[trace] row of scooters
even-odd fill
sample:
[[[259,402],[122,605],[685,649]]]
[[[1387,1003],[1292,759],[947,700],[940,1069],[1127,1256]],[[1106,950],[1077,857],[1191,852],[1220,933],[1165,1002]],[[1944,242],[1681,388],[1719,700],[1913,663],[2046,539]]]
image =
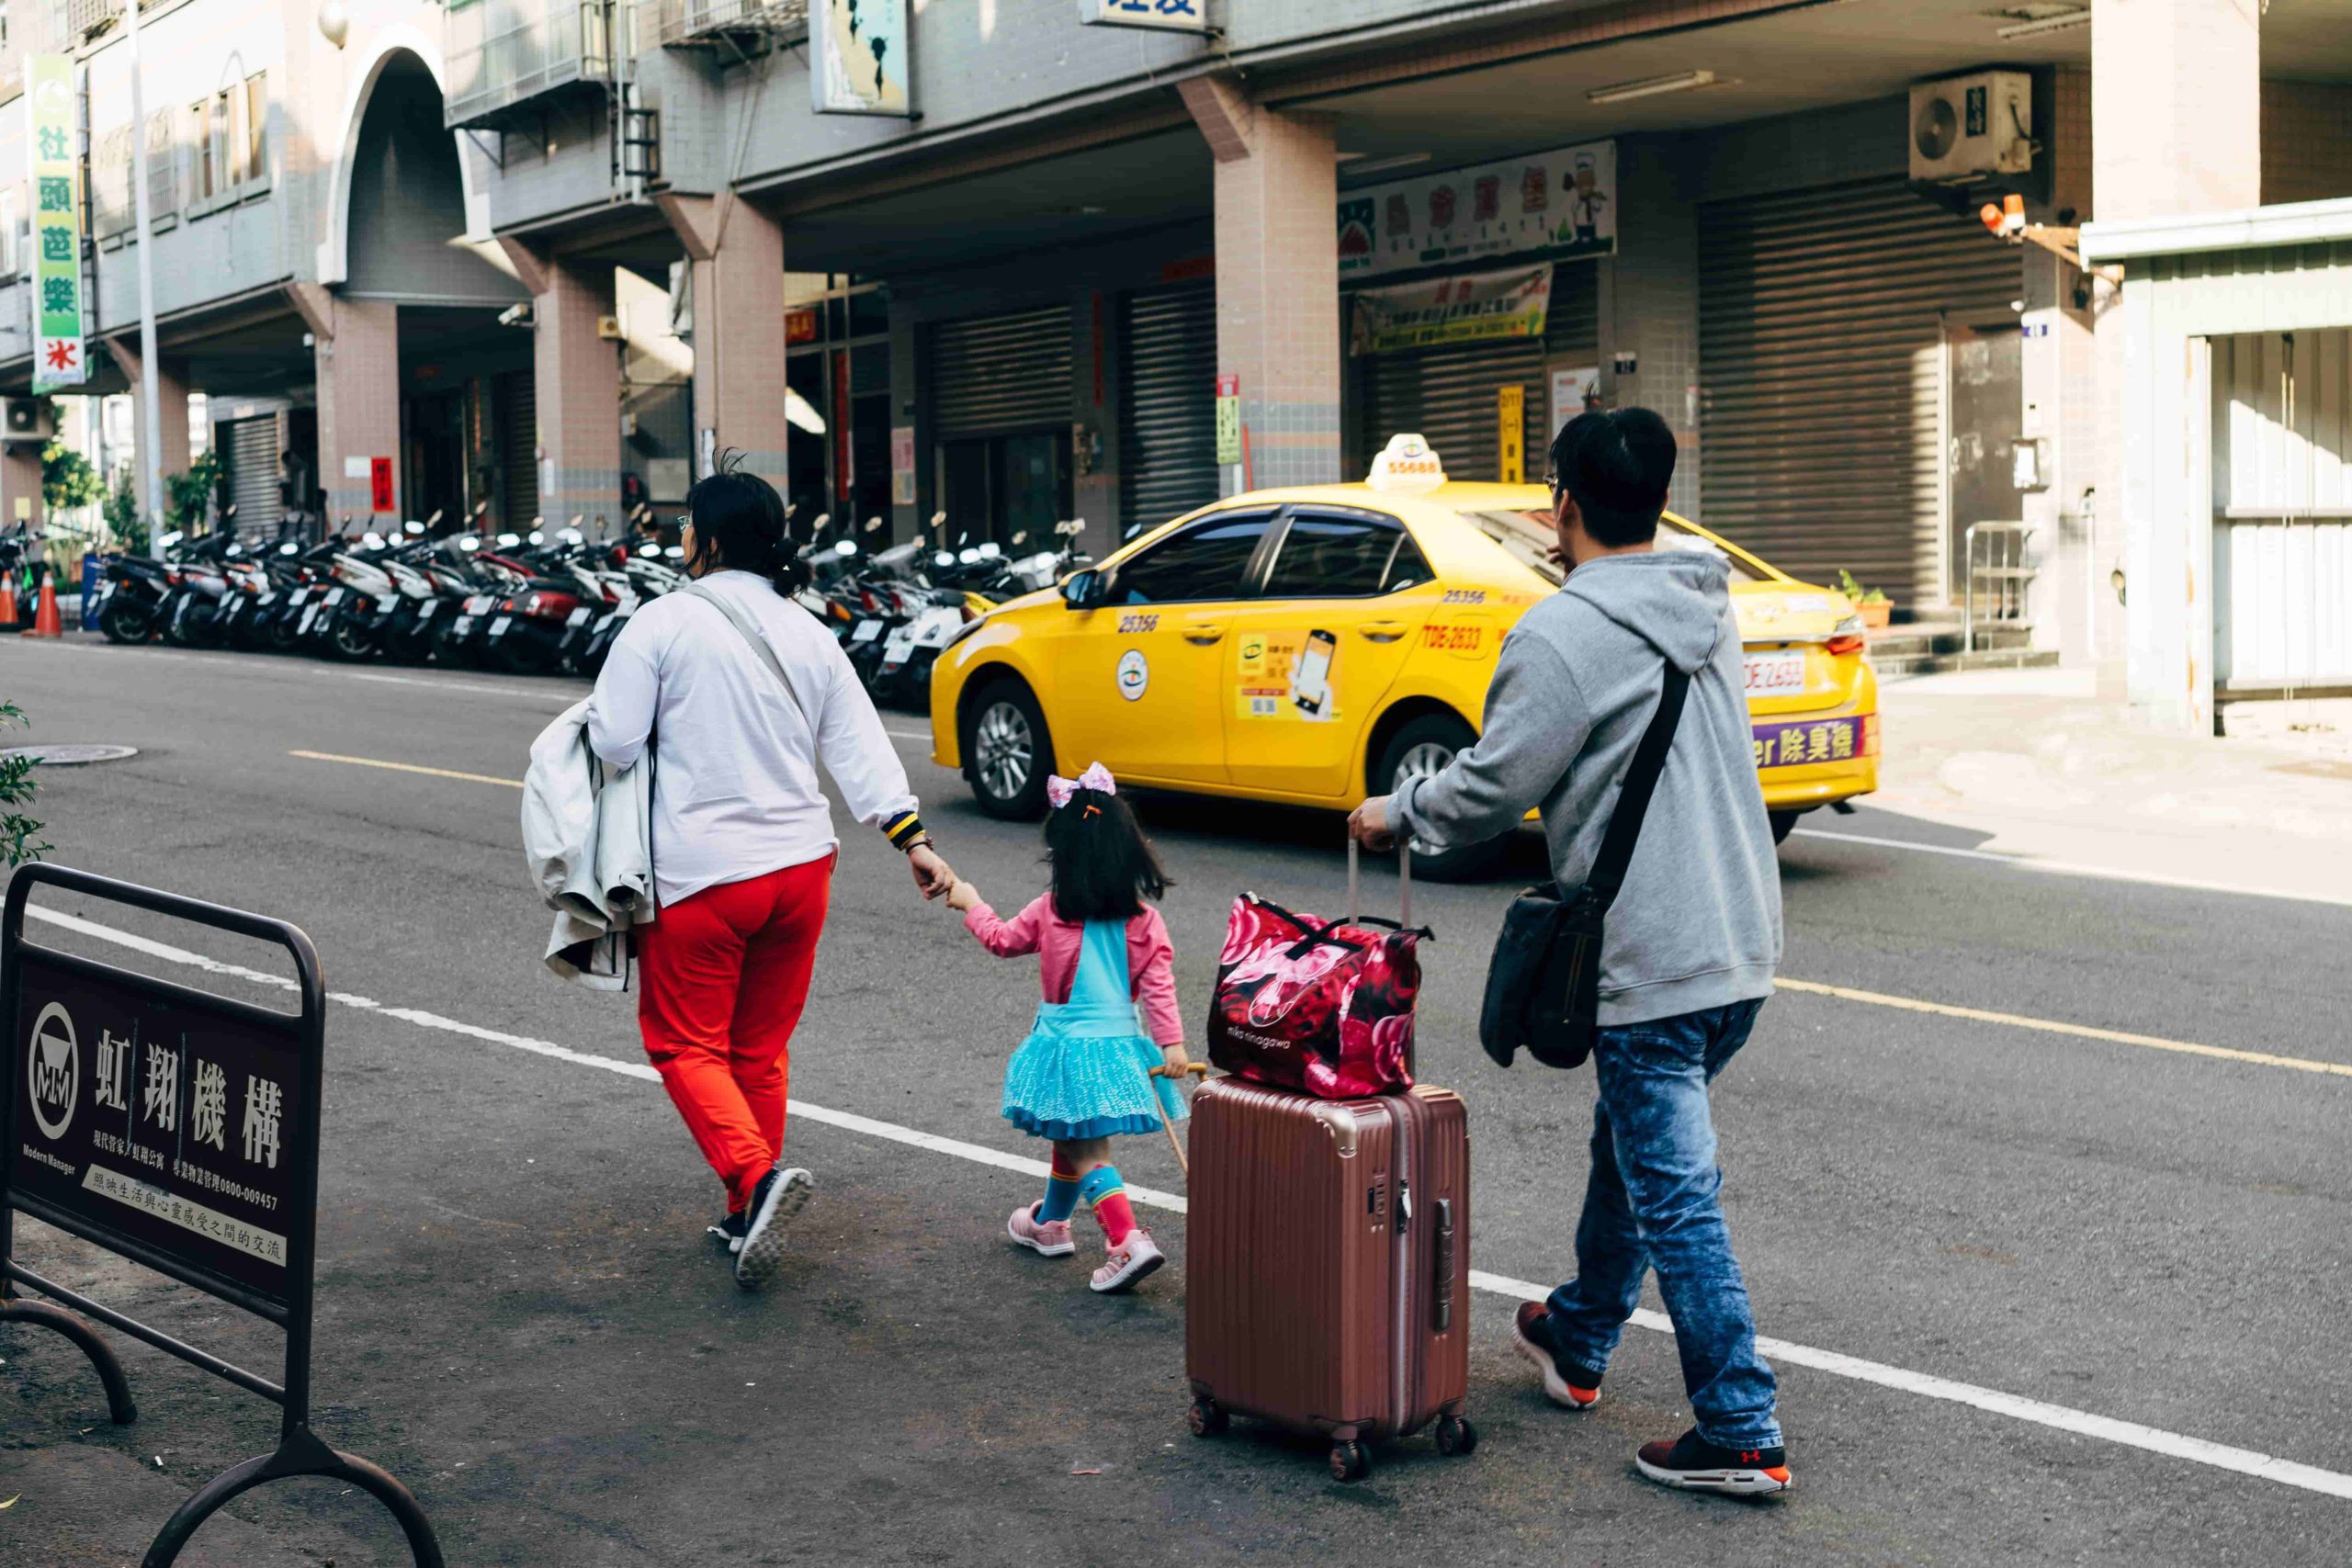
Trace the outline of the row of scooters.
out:
[[[684,582],[681,547],[645,539],[592,542],[574,525],[549,531],[435,533],[432,522],[408,522],[400,534],[255,543],[224,531],[194,538],[164,534],[161,558],[119,553],[107,557],[94,607],[97,629],[118,644],[160,639],[172,645],[593,676],[635,609]],[[1069,566],[1080,521],[1055,525],[1062,547],[1013,556],[993,542],[946,547],[919,539],[869,554],[854,536],[829,538],[830,518],[819,517],[807,553],[814,578],[800,602],[832,630],[876,701],[917,706],[926,703],[932,665],[963,626],[1007,597],[1051,586]]]

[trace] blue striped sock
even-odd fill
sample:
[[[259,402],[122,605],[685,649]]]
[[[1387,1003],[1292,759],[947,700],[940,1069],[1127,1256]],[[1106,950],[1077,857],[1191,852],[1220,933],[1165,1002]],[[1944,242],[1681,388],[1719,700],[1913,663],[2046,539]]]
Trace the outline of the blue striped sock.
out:
[[[1080,1194],[1080,1182],[1057,1150],[1053,1157],[1052,1168],[1043,1202],[1036,1213],[1037,1224],[1050,1224],[1069,1221],[1075,1210]]]

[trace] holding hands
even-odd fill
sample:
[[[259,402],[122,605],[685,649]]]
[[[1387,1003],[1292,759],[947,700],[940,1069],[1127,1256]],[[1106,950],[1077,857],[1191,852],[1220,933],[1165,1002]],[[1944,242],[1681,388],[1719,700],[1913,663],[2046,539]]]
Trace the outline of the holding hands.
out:
[[[948,893],[956,885],[956,876],[951,867],[926,840],[917,843],[906,852],[917,887],[926,900],[933,900]]]
[[[976,886],[971,883],[958,880],[954,882],[946,896],[947,907],[958,914],[967,912],[981,903],[981,897]]]

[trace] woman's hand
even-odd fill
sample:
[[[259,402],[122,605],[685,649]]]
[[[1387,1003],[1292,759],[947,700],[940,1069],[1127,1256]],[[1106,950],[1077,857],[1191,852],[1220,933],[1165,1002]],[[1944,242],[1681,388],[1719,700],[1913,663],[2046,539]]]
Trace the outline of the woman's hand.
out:
[[[914,845],[908,852],[907,857],[917,886],[926,900],[933,900],[948,893],[956,885],[956,879],[951,866],[927,843]]]
[[[955,882],[945,899],[950,909],[959,913],[967,912],[978,907],[982,901],[977,887],[971,883],[958,880]]]

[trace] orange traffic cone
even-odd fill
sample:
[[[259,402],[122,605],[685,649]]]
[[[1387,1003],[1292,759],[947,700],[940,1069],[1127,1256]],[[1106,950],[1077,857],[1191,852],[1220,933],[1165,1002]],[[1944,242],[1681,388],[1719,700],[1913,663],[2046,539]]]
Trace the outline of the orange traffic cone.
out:
[[[56,637],[63,636],[62,617],[51,581],[46,573],[41,580],[34,621],[29,635],[36,637]]]
[[[13,570],[0,571],[0,631],[13,632],[20,630],[18,607],[15,589],[15,574]]]

